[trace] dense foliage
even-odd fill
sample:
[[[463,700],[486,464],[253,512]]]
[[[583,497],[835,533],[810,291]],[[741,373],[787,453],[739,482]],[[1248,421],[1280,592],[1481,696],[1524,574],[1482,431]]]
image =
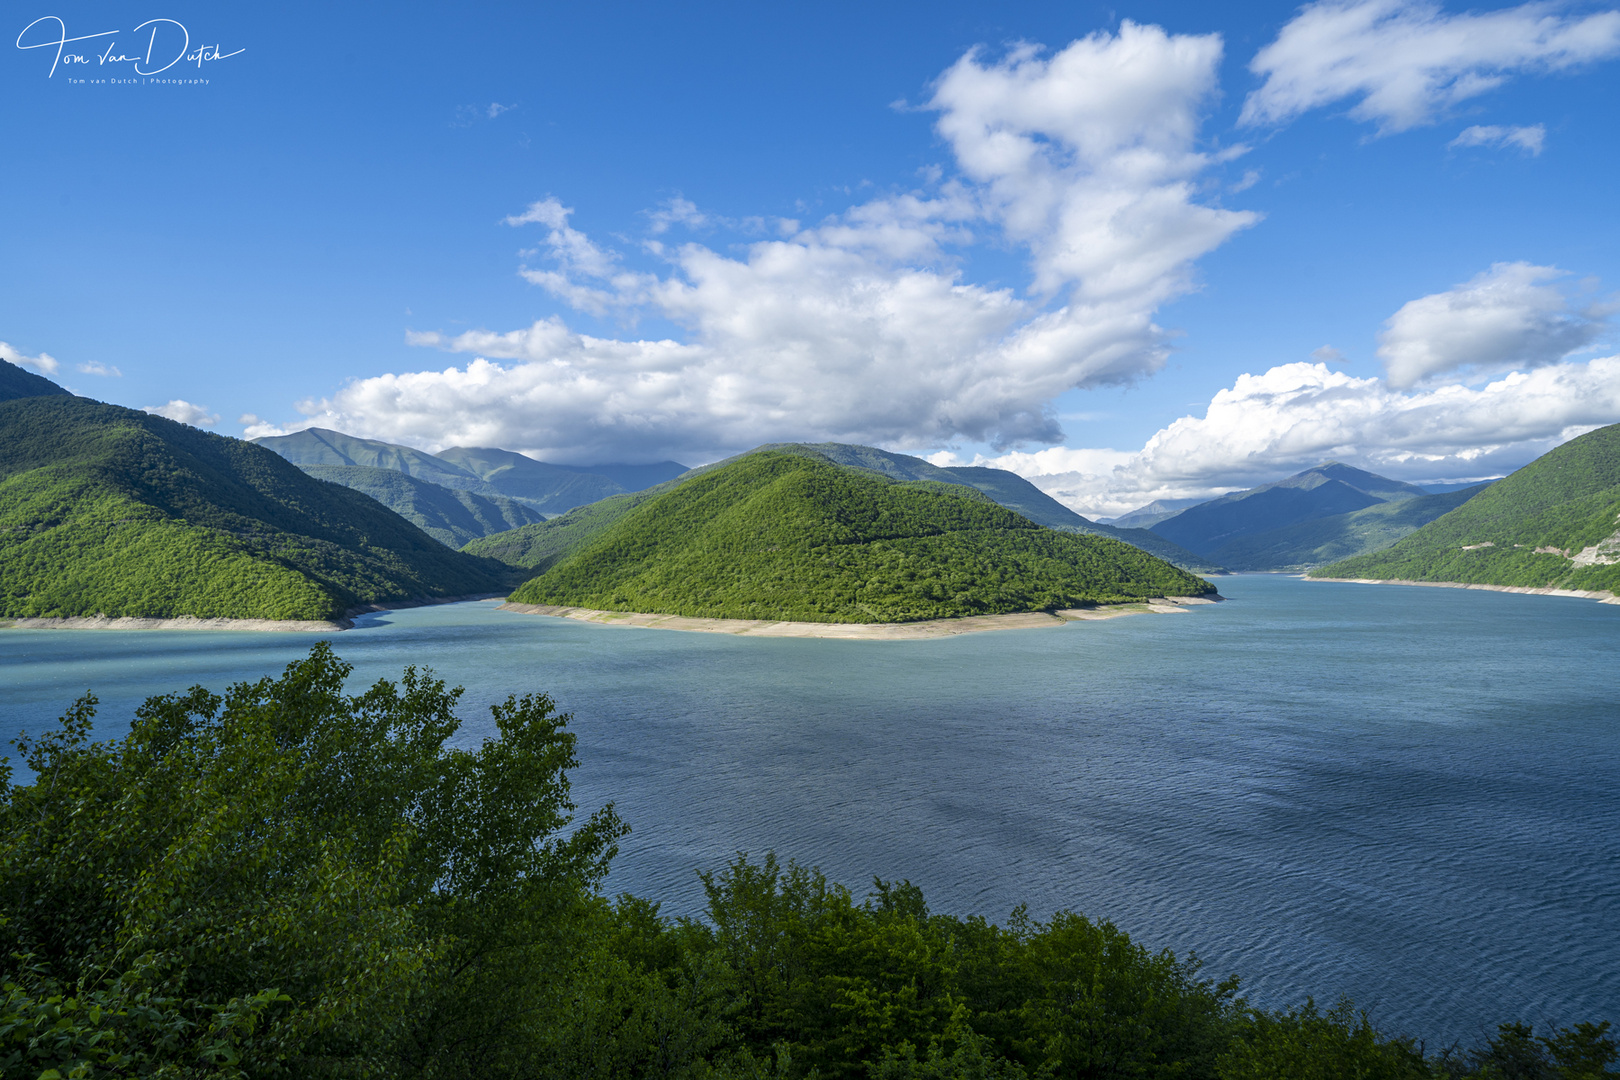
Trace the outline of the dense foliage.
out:
[[[487,495],[467,490],[455,490],[390,469],[358,466],[302,465],[303,471],[316,478],[340,484],[368,495],[449,547],[460,549],[470,540],[545,521],[540,511],[501,495]]]
[[[1216,547],[1214,556],[1233,570],[1272,570],[1311,567],[1386,548],[1466,501],[1485,489],[1485,484],[1456,491],[1377,503],[1348,513],[1313,519],[1277,529],[1241,537]]]
[[[0,403],[0,617],[106,615],[310,619],[332,618],[358,603],[498,591],[505,582],[505,568],[451,551],[370,498],[341,486],[313,479],[268,450],[141,412],[74,397],[33,397]]]
[[[615,496],[571,511],[560,518],[476,543],[464,549],[529,570],[543,571],[585,546],[594,537],[642,502],[718,467],[726,466],[754,453],[782,452],[826,460],[841,466],[902,481],[933,481],[975,488],[999,504],[1038,524],[1065,531],[1120,539],[1181,568],[1197,573],[1221,571],[1222,567],[1144,529],[1120,529],[1092,522],[1069,510],[1016,474],[996,469],[968,467],[940,468],[922,459],[865,446],[831,443],[811,444],[768,444],[743,455],[694,469],[679,477],[628,495]]]
[[[1314,571],[1313,576],[1473,583],[1497,585],[1620,591],[1620,424],[1587,433],[1556,448],[1384,551],[1341,561]],[[1576,567],[1571,556],[1609,540],[1608,562]]]
[[[23,1078],[203,1077],[600,1078],[963,1080],[1158,1078],[1169,1080],[1438,1080],[1457,1077],[1613,1080],[1616,1049],[1604,1023],[1538,1034],[1510,1024],[1477,1051],[1425,1055],[1415,1043],[1378,1032],[1350,1006],[1263,1011],[1241,1000],[1236,979],[1209,979],[1194,959],[1148,949],[1108,922],[1063,911],[1042,922],[1017,909],[1004,925],[934,913],[911,884],[879,881],[864,899],[800,864],[742,857],[705,876],[706,916],[671,920],[649,899],[604,900],[597,889],[624,828],[608,806],[576,825],[567,780],[575,742],[547,697],[512,698],[493,709],[497,738],[455,748],[457,692],[414,669],[352,697],[342,691],[349,669],[323,644],[276,679],[149,699],[121,741],[90,743],[94,698],[81,699],[52,732],[21,744],[32,782],[0,786],[0,1075]]]
[[[1084,604],[1214,591],[1208,583],[1121,542],[1044,529],[965,485],[896,481],[801,454],[762,451],[701,474],[628,510],[581,549],[522,586],[510,598],[515,602],[711,617],[869,623],[1068,608]]]

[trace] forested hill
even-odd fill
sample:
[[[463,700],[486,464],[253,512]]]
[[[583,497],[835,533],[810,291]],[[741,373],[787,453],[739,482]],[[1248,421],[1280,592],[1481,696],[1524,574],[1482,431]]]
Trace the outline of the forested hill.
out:
[[[452,551],[371,499],[347,488],[313,479],[267,449],[133,410],[70,396],[38,396],[0,402],[0,616],[116,616],[326,619],[362,603],[499,591],[508,571],[494,563]]]
[[[39,396],[72,396],[70,391],[43,377],[28,371],[8,361],[0,360],[0,401]]]
[[[766,444],[749,453],[767,450],[814,454],[848,467],[864,469],[900,480],[929,480],[975,487],[994,501],[1041,525],[1052,528],[1119,539],[1193,573],[1221,572],[1221,564],[1145,529],[1116,527],[1097,523],[1074,512],[1022,477],[1007,470],[972,466],[941,467],[917,457],[860,445],[833,443]]]
[[[814,454],[754,452],[636,504],[581,548],[512,594],[515,602],[706,617],[868,623],[1068,608],[1090,603],[1213,592],[1209,583],[1122,542],[1043,528],[966,485],[893,479],[843,467]]]
[[[1620,425],[1612,425],[1581,436],[1553,450],[1385,550],[1337,562],[1312,572],[1316,577],[1453,582],[1507,586],[1550,587],[1620,593]]]
[[[1221,572],[1222,567],[1144,529],[1120,529],[1094,523],[1068,509],[1021,477],[1003,470],[974,467],[942,468],[916,457],[865,446],[833,443],[767,444],[738,456],[697,468],[642,491],[610,497],[574,510],[550,521],[473,541],[465,549],[527,569],[544,570],[575,551],[633,507],[692,478],[764,451],[805,455],[850,469],[899,481],[930,481],[976,489],[997,503],[1036,523],[1065,531],[1109,537],[1123,541],[1193,573]]]

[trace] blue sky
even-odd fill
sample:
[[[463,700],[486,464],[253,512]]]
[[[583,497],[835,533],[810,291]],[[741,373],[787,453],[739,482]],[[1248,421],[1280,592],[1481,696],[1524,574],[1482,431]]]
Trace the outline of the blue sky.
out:
[[[1620,421],[1620,348],[1610,322],[1620,281],[1615,204],[1620,15],[1605,5],[1171,4],[490,5],[41,5],[8,4],[0,60],[5,165],[0,170],[0,336],[6,355],[86,394],[242,435],[316,424],[425,447],[498,444],[555,460],[705,460],[767,440],[834,438],[1014,468],[1084,512],[1106,516],[1157,497],[1188,497],[1273,479],[1330,456],[1418,482],[1500,474],[1593,425]],[[101,55],[180,55],[191,57],[149,78]],[[58,18],[70,37],[118,32],[60,47],[88,61],[55,66]]]

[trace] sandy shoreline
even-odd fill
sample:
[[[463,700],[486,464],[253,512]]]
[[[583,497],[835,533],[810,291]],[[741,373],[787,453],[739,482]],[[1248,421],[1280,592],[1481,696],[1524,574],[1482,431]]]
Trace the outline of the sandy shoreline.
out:
[[[502,604],[498,610],[591,622],[609,626],[751,636],[877,640],[920,640],[987,631],[1049,628],[1075,621],[1096,621],[1136,614],[1182,613],[1192,606],[1219,602],[1219,596],[1156,598],[1143,602],[1056,611],[976,616],[908,623],[874,624],[850,624],[702,618],[642,613],[604,611],[556,605]]]
[[[32,617],[0,618],[0,629],[182,630],[333,633],[353,628],[353,616],[376,612],[452,603],[503,598],[504,594],[492,593],[442,598],[414,599],[358,606],[347,610],[340,620],[295,620],[204,618],[189,616],[166,618],[122,616]]]
[[[1608,591],[1572,590],[1540,587],[1504,586],[1470,583],[1417,581],[1401,579],[1357,579],[1312,577],[1300,574],[1302,580],[1385,585],[1399,585],[1493,591],[1532,595],[1542,595],[1592,599],[1605,604],[1620,605],[1620,596]]]

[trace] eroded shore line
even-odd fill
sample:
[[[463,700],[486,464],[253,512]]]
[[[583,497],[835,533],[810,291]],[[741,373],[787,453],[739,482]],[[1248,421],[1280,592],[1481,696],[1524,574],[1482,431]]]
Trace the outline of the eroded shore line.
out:
[[[501,604],[498,610],[570,619],[608,626],[750,636],[885,640],[918,640],[989,631],[1049,628],[1075,621],[1096,621],[1136,614],[1184,613],[1191,606],[1217,603],[1223,598],[1216,596],[1155,598],[1138,603],[1118,604],[1056,611],[973,616],[906,623],[852,624],[705,618],[600,610],[557,605]]]
[[[370,613],[460,602],[503,599],[503,592],[440,598],[418,598],[363,605],[348,609],[342,618],[335,620],[297,620],[206,618],[187,616],[167,618],[122,616],[30,617],[0,618],[0,629],[143,630],[294,632],[330,633],[351,629],[354,625],[353,617]]]
[[[1312,581],[1388,585],[1398,585],[1492,591],[1532,595],[1542,595],[1592,599],[1605,604],[1620,605],[1620,596],[1610,591],[1596,590],[1575,590],[1540,587],[1507,586],[1473,583],[1421,581],[1398,579],[1330,578],[1299,575],[1303,580]]]

